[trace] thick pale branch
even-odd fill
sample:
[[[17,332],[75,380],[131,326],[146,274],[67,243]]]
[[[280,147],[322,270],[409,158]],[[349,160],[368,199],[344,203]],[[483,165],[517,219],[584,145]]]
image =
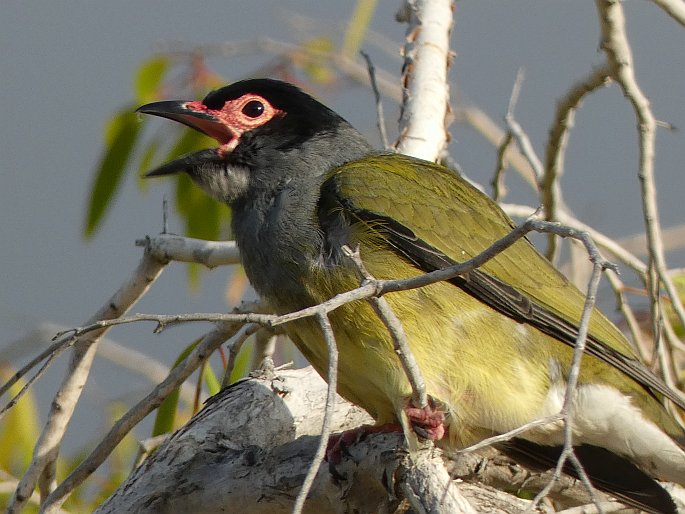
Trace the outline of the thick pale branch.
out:
[[[162,513],[173,512],[225,512],[229,505],[232,513],[290,514],[304,476],[312,461],[319,439],[328,387],[312,368],[256,375],[253,379],[239,381],[210,399],[204,409],[152,454],[99,509],[97,513],[130,512]],[[496,490],[521,488],[534,491],[546,484],[550,473],[532,474],[489,448],[483,454],[451,455],[448,460],[436,450],[419,450],[410,456],[404,449],[404,437],[398,434],[371,434],[358,442],[349,445],[336,466],[319,469],[303,509],[304,513],[335,514],[346,512],[400,512],[411,502],[416,512],[449,513],[470,512],[467,502],[481,512],[523,513],[530,502]],[[337,397],[330,428],[337,433],[373,421],[364,411]],[[587,503],[587,493],[570,478],[563,477],[550,494],[562,507]],[[450,475],[465,480],[454,484],[445,471],[446,464]]]
[[[447,143],[446,118],[448,111],[449,95],[447,71],[451,59],[449,39],[452,26],[454,3],[450,0],[407,0],[406,5],[409,23],[404,50],[402,115],[400,119],[400,138],[395,148],[401,153],[433,161],[440,157]]]
[[[98,513],[121,512],[225,512],[228,505],[233,513],[290,514],[304,475],[314,456],[324,413],[322,408],[329,388],[311,368],[301,370],[289,370],[238,382],[211,399],[203,410],[145,461],[113,495],[98,509]],[[462,497],[463,484],[455,485],[447,474],[440,452],[433,450],[421,450],[410,457],[402,448],[404,443],[402,434],[376,434],[350,446],[331,474],[327,466],[319,469],[303,509],[304,513],[393,512],[402,503],[412,503],[417,512],[440,514],[473,512],[468,503],[478,506],[497,503],[507,512],[522,512],[529,502],[482,487],[467,490],[468,502]],[[350,429],[371,421],[364,411],[337,397],[330,426],[336,432]],[[486,467],[481,457],[469,456],[461,461],[460,469],[474,478]],[[492,477],[498,475],[491,461],[487,466]],[[502,470],[512,470],[511,463],[502,462]]]
[[[679,23],[685,28],[685,3],[681,0],[652,0],[652,2],[658,6],[671,16],[675,20]]]
[[[214,330],[206,335],[202,340],[184,360],[172,370],[167,378],[142,400],[121,418],[117,422],[93,451],[79,465],[50,495],[43,504],[43,512],[47,514],[57,511],[68,495],[101,465],[128,432],[146,416],[158,407],[167,396],[178,387],[194,371],[205,361],[207,357],[234,333],[232,337],[236,341],[242,341],[258,329],[257,325],[246,324],[239,328],[239,324],[228,323],[219,326]]]
[[[234,241],[207,241],[164,233],[153,237],[148,237],[136,241],[136,245],[145,247],[147,252],[156,258],[164,262],[173,261],[185,262],[201,264],[211,268],[222,265],[238,264],[240,260],[238,248]]]

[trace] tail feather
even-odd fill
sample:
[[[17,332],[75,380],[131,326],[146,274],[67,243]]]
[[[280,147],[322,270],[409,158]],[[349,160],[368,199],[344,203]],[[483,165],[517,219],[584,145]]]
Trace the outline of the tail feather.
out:
[[[575,454],[594,487],[615,497],[622,503],[652,514],[677,514],[677,508],[669,493],[653,479],[626,459],[600,447],[586,444],[574,447]],[[501,450],[516,461],[533,468],[546,470],[556,466],[562,451],[562,447],[543,446],[521,439],[514,439],[500,446]],[[563,470],[567,474],[578,479],[578,475],[573,465],[567,462]]]

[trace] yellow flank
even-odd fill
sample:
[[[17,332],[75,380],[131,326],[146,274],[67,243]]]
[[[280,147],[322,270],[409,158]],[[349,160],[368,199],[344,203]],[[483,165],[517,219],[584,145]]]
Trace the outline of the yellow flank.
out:
[[[548,370],[529,354],[545,349],[545,345],[535,344],[535,339],[543,335],[501,315],[447,283],[438,283],[425,288],[389,294],[386,298],[401,321],[426,383],[428,393],[447,407],[450,445],[462,447],[494,432],[512,429],[538,417],[549,385]],[[396,423],[411,394],[411,389],[392,347],[391,338],[367,302],[362,301],[340,307],[330,315],[339,351],[338,391],[343,396],[366,409],[376,420],[377,424]],[[313,320],[300,320],[287,328],[307,358],[322,375],[326,377],[328,358],[317,323]],[[416,276],[419,272],[412,266],[399,260],[392,252],[366,245],[360,250],[369,273],[380,279]],[[336,273],[314,269],[308,283],[320,285],[326,281],[327,296],[356,287],[360,282],[350,267],[346,270],[340,267]],[[493,368],[483,357],[485,353],[499,364]],[[387,271],[388,261],[393,261],[392,276]],[[322,293],[322,287],[316,287],[315,297]]]

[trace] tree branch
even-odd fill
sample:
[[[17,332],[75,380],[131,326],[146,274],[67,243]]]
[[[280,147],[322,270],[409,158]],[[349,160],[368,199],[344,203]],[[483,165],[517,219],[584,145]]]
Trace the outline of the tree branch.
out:
[[[226,323],[209,332],[184,360],[172,370],[168,377],[141,401],[118,420],[97,446],[44,501],[42,511],[46,514],[56,512],[67,498],[69,494],[101,465],[127,433],[146,416],[160,405],[164,399],[182,383],[194,371],[205,361],[208,356],[222,344],[231,334],[235,333],[229,343],[242,341],[258,329],[258,325],[250,324],[240,326],[236,324]]]
[[[449,44],[450,33],[453,23],[453,13],[454,5],[451,0],[407,0],[405,9],[407,14],[406,20],[409,24],[403,53],[405,60],[403,67],[403,98],[400,122],[400,139],[396,144],[397,152],[433,161],[440,157],[443,152],[448,139],[446,128],[446,116],[448,111],[449,95],[447,72],[451,59]]]
[[[46,497],[55,486],[55,465],[62,439],[66,431],[89,374],[96,351],[98,339],[106,333],[107,328],[91,332],[85,337],[75,340],[73,354],[65,377],[53,400],[46,424],[35,446],[32,461],[19,483],[7,509],[8,514],[21,512],[38,481],[42,498]],[[93,315],[87,323],[102,319],[111,319],[122,315],[143,296],[165,267],[166,262],[158,260],[146,253],[132,275],[101,309]]]
[[[612,77],[621,87],[626,97],[632,105],[638,124],[640,157],[638,176],[641,188],[642,206],[649,253],[649,262],[646,277],[646,284],[650,297],[650,308],[654,336],[659,347],[662,322],[668,324],[668,320],[664,320],[660,306],[659,287],[662,282],[681,324],[685,325],[685,311],[667,269],[663,248],[663,243],[657,207],[654,165],[656,122],[648,99],[639,86],[635,77],[632,54],[626,33],[624,13],[621,3],[616,0],[596,0],[602,36],[602,47],[608,58]],[[667,381],[673,381],[670,367],[666,366],[662,370]]]

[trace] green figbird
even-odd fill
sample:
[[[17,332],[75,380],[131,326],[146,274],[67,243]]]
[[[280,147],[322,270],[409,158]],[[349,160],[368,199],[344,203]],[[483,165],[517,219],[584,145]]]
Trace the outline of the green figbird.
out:
[[[238,82],[210,93],[201,101],[162,101],[139,107],[138,112],[174,119],[215,139],[220,146],[189,154],[149,172],[148,177],[185,172],[209,194],[232,207],[232,226],[247,276],[261,298],[279,315],[312,306],[359,285],[359,273],[341,247],[358,248],[365,267],[377,279],[409,278],[473,258],[514,227],[513,223],[492,200],[445,167],[407,156],[377,151],[344,119],[291,84],[274,80],[256,79]],[[430,406],[422,410],[411,405],[411,388],[397,358],[387,330],[366,301],[345,305],[329,314],[339,350],[338,393],[367,410],[379,426],[398,423],[448,449],[458,449],[495,434],[507,432],[533,420],[560,412],[585,297],[524,238],[470,274],[418,289],[389,294],[387,300],[402,323],[430,394]],[[666,398],[683,414],[685,402],[640,362],[619,330],[597,310],[592,313],[586,351],[574,400],[573,438],[576,452],[592,482],[625,503],[653,513],[676,513],[674,501],[654,479],[685,484],[685,431],[662,405]],[[557,424],[529,431],[505,445],[509,454],[541,466],[554,466],[563,441],[563,426]],[[305,318],[285,326],[290,337],[319,373],[326,378],[328,356],[317,321]]]

